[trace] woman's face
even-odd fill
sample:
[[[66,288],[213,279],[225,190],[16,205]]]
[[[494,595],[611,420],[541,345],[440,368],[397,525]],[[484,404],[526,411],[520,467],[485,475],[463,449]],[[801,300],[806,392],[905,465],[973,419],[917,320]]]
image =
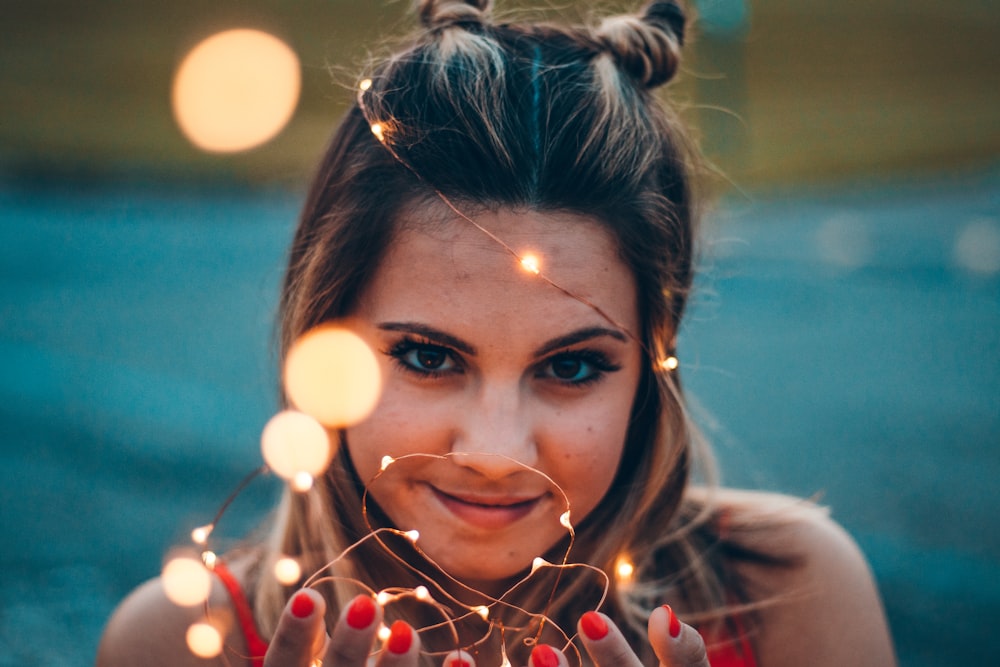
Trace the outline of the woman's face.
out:
[[[483,590],[497,590],[567,534],[559,519],[567,507],[562,492],[536,470],[548,476],[568,496],[573,524],[592,511],[609,488],[620,460],[643,357],[639,344],[593,308],[569,296],[521,266],[509,251],[464,220],[443,223],[405,224],[361,300],[352,324],[379,356],[385,381],[381,401],[371,417],[348,431],[348,450],[361,479],[367,483],[379,472],[383,457],[428,454],[395,462],[370,488],[371,495],[399,529],[420,531],[418,546],[450,575]],[[504,211],[477,216],[476,220],[521,255],[537,255],[542,274],[572,294],[600,308],[621,327],[636,333],[639,327],[635,284],[630,271],[618,257],[612,238],[596,223],[578,215]]]

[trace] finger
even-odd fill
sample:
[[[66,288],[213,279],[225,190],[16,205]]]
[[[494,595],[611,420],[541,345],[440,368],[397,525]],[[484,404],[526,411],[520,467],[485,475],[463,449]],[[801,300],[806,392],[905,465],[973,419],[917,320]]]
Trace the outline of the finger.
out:
[[[648,633],[651,644],[662,665],[669,667],[710,667],[703,639],[696,629],[679,621],[673,611],[667,604],[654,610],[650,616],[648,623]]]
[[[390,632],[376,663],[377,667],[416,667],[420,652],[420,641],[419,636],[410,625],[403,621],[397,619],[390,627]]]
[[[382,619],[382,609],[370,595],[360,595],[343,609],[334,628],[323,659],[324,664],[339,667],[365,667],[372,650],[377,631]]]
[[[476,667],[475,662],[470,654],[461,650],[457,650],[446,655],[442,662],[442,667]]]
[[[578,624],[578,630],[588,653],[596,665],[604,667],[642,667],[641,661],[615,624],[606,615],[592,611],[584,614]]]
[[[562,652],[546,644],[538,644],[533,649],[530,655],[530,667],[568,667],[568,663],[566,658]]]
[[[323,619],[326,607],[324,599],[316,591],[306,588],[294,594],[283,611],[265,657],[264,667],[307,667],[319,650],[325,640],[325,633]]]

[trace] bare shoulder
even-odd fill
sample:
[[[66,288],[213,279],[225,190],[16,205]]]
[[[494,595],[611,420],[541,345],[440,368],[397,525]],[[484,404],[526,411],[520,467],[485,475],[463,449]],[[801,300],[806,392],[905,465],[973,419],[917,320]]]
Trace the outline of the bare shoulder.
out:
[[[880,596],[865,557],[849,534],[830,517],[827,510],[809,501],[778,494],[731,490],[718,490],[715,500],[730,522],[732,538],[753,551],[770,556],[794,559],[796,565],[781,567],[747,563],[737,567],[752,590],[763,591],[768,602],[761,612],[760,634],[757,640],[760,664],[775,667],[786,665],[846,665],[881,667],[896,665],[894,652]]]
[[[226,659],[220,658],[208,660],[195,656],[187,647],[186,635],[189,627],[204,618],[204,607],[185,608],[177,606],[166,597],[160,579],[153,579],[140,586],[121,602],[107,623],[99,646],[96,662],[96,667],[129,667],[133,666],[154,667],[205,667],[247,664],[237,661],[236,656],[246,654],[243,638],[232,627],[224,640],[228,649]],[[221,585],[215,581],[209,603],[214,618],[227,619],[233,616],[228,594]]]

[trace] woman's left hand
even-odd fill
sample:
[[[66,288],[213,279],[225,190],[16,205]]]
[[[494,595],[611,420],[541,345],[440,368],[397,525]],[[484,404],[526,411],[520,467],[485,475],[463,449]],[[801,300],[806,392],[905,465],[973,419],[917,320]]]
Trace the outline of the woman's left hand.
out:
[[[660,607],[653,611],[648,622],[648,636],[652,647],[662,667],[710,667],[704,642],[697,630],[679,621],[669,607]],[[597,667],[642,667],[642,663],[615,624],[606,615],[596,612],[587,612],[579,621],[578,630],[587,651]],[[532,667],[567,667],[568,663],[563,653],[547,645],[538,645],[531,654]]]

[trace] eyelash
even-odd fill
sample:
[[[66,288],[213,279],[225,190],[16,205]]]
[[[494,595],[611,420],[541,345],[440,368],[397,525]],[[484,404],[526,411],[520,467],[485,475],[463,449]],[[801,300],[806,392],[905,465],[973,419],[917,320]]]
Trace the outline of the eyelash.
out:
[[[621,366],[610,361],[606,354],[597,350],[585,349],[555,353],[538,364],[535,377],[545,380],[552,380],[562,386],[573,388],[588,386],[601,380],[608,373],[620,370]],[[406,337],[395,344],[384,353],[391,357],[400,369],[421,378],[432,379],[465,372],[460,357],[450,348],[436,344],[424,339]],[[587,376],[577,380],[561,378],[549,372],[553,365],[561,361],[578,362],[589,365],[593,370]],[[406,359],[410,354],[420,352],[427,352],[444,355],[443,365],[450,361],[453,367],[442,370],[421,367]]]

